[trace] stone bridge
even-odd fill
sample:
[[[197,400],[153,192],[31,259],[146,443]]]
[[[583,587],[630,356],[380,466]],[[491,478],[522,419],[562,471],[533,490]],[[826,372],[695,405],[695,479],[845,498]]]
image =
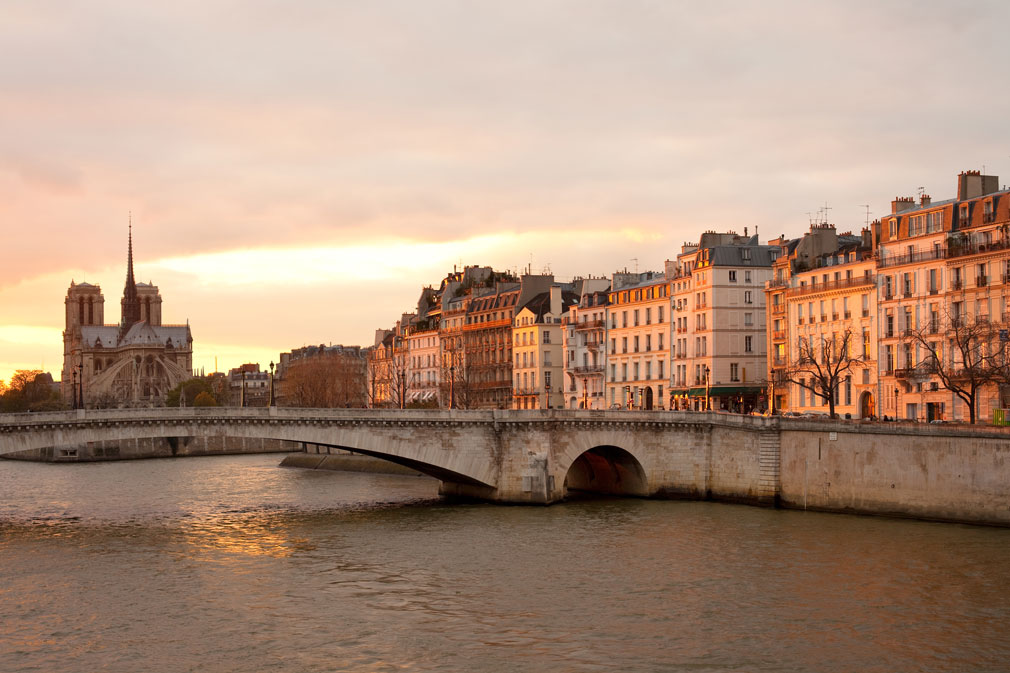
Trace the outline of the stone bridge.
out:
[[[0,455],[44,448],[149,438],[183,438],[214,436],[276,439],[335,447],[395,462],[440,479],[440,494],[514,503],[550,503],[564,499],[571,490],[650,497],[712,498],[774,505],[780,492],[779,419],[690,412],[642,412],[581,410],[501,411],[466,411],[257,408],[161,408],[122,410],[82,410],[66,412],[0,415]]]

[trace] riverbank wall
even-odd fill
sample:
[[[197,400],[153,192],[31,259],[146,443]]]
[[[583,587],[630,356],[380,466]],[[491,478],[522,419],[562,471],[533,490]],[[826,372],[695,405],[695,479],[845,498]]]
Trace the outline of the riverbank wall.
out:
[[[821,421],[814,423],[784,420],[780,428],[778,505],[785,508],[917,518],[931,520],[1010,526],[1010,434],[1003,428],[914,424],[867,424]]]
[[[302,443],[270,439],[223,436],[205,436],[201,437],[169,437],[90,442],[68,446],[48,447],[5,454],[0,457],[11,460],[65,463],[172,457],[299,452],[304,450]]]
[[[321,451],[313,451],[310,447],[306,452],[289,454],[279,463],[283,467],[289,467],[341,471],[428,477],[417,471],[382,459],[357,454],[332,448],[329,453],[324,446]]]

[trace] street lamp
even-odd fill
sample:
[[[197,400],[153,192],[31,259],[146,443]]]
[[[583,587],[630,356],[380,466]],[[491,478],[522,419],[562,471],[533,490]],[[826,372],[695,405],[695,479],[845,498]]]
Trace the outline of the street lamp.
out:
[[[274,387],[274,373],[275,365],[272,361],[269,363],[270,373],[270,381],[269,402],[268,406],[272,407],[275,406]]]
[[[450,410],[454,408],[454,375],[455,367],[454,360],[450,358]],[[449,356],[452,358],[452,355]]]
[[[588,386],[587,381],[589,380],[585,377],[583,378],[584,394],[583,409],[588,409]]]
[[[706,411],[711,411],[710,383],[710,376],[711,370],[709,366],[705,364],[704,372],[705,376],[706,396]]]
[[[899,397],[899,390],[896,386],[894,389],[895,409],[895,416],[894,420],[896,421],[898,420],[899,408],[898,395]]]
[[[73,399],[72,408],[76,410],[78,408],[77,388],[77,372],[76,367],[72,369],[72,391]]]
[[[400,404],[400,408],[402,411],[404,407],[405,389],[405,372],[402,368],[402,362],[401,367],[399,374],[400,380],[400,388],[399,392]]]

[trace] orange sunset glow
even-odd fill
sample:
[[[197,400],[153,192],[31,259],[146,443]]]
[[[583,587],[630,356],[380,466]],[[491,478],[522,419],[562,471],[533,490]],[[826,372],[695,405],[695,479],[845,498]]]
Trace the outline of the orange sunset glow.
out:
[[[117,322],[126,269],[127,227],[132,216],[136,279],[160,287],[165,322],[192,325],[194,368],[208,371],[276,360],[280,352],[319,342],[370,345],[375,331],[415,305],[422,286],[436,284],[455,264],[551,270],[558,279],[657,268],[706,230],[758,231],[762,239],[801,234],[821,206],[840,230],[857,230],[885,209],[897,190],[943,193],[957,170],[983,167],[989,175],[1010,175],[1010,152],[995,144],[1009,104],[1001,89],[1008,7],[998,3],[711,3],[691,6],[646,2],[375,3],[307,2],[128,4],[99,1],[81,4],[0,2],[3,104],[0,108],[0,188],[4,251],[0,274],[0,380],[20,369],[45,369],[60,378],[65,292],[72,281],[99,284],[106,298],[106,323]]]

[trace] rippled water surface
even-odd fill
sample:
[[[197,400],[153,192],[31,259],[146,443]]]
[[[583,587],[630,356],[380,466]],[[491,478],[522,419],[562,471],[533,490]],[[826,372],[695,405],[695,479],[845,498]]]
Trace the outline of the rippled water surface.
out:
[[[574,502],[545,508],[444,504],[436,498],[436,483],[428,479],[279,468],[277,456],[244,456],[65,465],[0,462],[0,671],[744,671],[1010,671],[1010,530],[772,510],[706,503],[612,500]]]

